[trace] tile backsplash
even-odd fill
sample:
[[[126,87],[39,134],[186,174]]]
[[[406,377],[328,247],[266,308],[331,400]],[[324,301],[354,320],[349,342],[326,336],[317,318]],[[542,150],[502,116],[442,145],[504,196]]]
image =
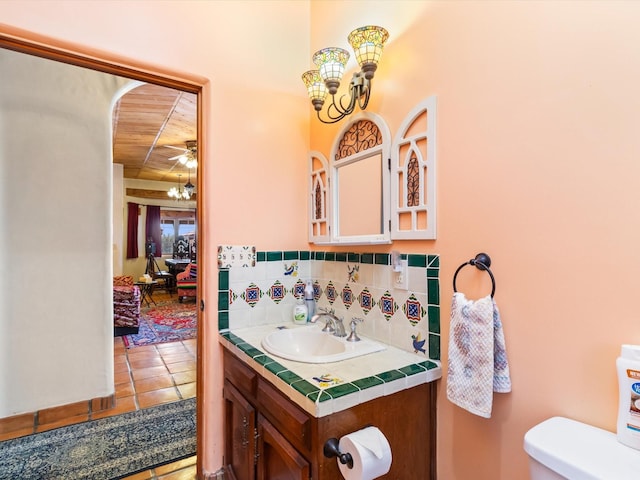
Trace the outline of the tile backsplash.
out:
[[[358,253],[303,251],[255,252],[255,267],[241,268],[233,265],[219,270],[219,299],[218,326],[220,331],[266,324],[287,325],[292,324],[292,313],[296,297],[302,296],[307,280],[312,281],[316,306],[334,309],[336,315],[344,319],[345,328],[349,332],[349,322],[354,317],[363,319],[356,330],[363,335],[407,351],[419,353],[432,360],[440,360],[439,255],[403,254],[402,258],[408,262],[408,290],[394,288],[394,275],[389,253]]]

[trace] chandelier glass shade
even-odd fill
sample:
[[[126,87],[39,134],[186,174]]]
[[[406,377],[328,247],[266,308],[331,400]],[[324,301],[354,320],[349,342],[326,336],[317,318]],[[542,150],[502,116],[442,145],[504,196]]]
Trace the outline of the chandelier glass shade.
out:
[[[335,47],[321,49],[313,55],[313,62],[319,69],[306,72],[301,76],[319,120],[324,123],[335,123],[354,112],[356,105],[362,110],[366,109],[371,94],[371,83],[381,57],[384,45],[388,38],[389,34],[384,28],[376,26],[364,26],[353,31],[348,35],[348,40],[354,50],[355,56],[361,68],[360,72],[354,73],[349,85],[349,94],[341,97],[336,101],[335,96],[343,76],[349,56],[349,52],[343,49]],[[331,94],[331,101],[326,110],[326,119],[321,118],[321,112],[328,94]]]
[[[178,174],[178,178],[177,187],[173,187],[167,192],[168,196],[177,200],[189,200],[193,194],[195,187],[190,181],[190,177],[187,184],[184,184],[184,189],[180,183],[181,174]]]

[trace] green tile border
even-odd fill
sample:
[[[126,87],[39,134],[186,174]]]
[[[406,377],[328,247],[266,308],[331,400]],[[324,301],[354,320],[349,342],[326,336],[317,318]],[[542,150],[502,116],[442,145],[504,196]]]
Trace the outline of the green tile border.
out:
[[[353,381],[352,383],[361,390],[365,390],[379,385],[384,385],[385,382],[379,378],[375,376],[370,376]]]
[[[411,267],[415,267],[426,268],[427,266],[427,256],[425,255],[409,254],[408,257],[408,266]]]
[[[429,334],[429,358],[435,360],[440,360],[440,335]]]
[[[359,392],[360,390],[358,387],[351,383],[345,383],[339,384],[325,389],[325,392],[329,394],[333,399],[339,398],[343,396],[348,395]]]
[[[365,264],[373,264],[374,262],[374,254],[370,253],[364,253],[360,254],[360,263]]]
[[[222,269],[218,270],[218,290],[221,291],[228,291],[229,289],[229,270],[227,269]]]
[[[291,383],[291,387],[306,397],[308,397],[311,393],[318,392],[321,390],[319,387],[313,384],[308,381],[303,379],[303,380]]]
[[[218,330],[227,330],[229,327],[229,312],[227,311],[218,311]]]
[[[407,376],[398,370],[388,370],[390,371],[382,372],[376,375],[376,376],[386,383],[388,383],[405,378]]]
[[[440,315],[440,281],[439,276],[440,256],[432,254],[410,254],[401,254],[403,259],[407,259],[408,265],[417,268],[425,268],[427,283],[427,312],[429,339],[429,358],[440,361],[440,335],[441,320]],[[311,250],[301,251],[256,251],[256,258],[258,262],[274,262],[288,260],[309,260],[347,262],[374,265],[389,265],[391,254],[387,253],[328,252]],[[229,269],[219,269],[218,274],[218,330],[222,332],[230,328],[230,311],[229,286],[230,276]],[[275,364],[272,368],[283,367],[256,349],[249,352],[256,358],[260,358],[259,363],[264,365]],[[384,381],[388,381],[395,374],[388,372],[383,372],[380,377]],[[233,343],[233,337],[228,339]],[[402,375],[402,371],[397,373]]]
[[[282,261],[283,259],[283,252],[281,251],[268,251],[270,252],[266,252],[266,260],[267,262],[278,261]]]
[[[219,334],[226,339],[253,360],[297,391],[314,402],[323,402],[359,392],[370,388],[406,378],[406,377],[437,368],[438,365],[430,361],[426,361],[379,373],[375,375],[336,385],[323,389],[306,380],[279,363],[233,333],[226,331]],[[439,337],[438,339],[438,360],[439,358]],[[430,345],[432,339],[430,335]]]

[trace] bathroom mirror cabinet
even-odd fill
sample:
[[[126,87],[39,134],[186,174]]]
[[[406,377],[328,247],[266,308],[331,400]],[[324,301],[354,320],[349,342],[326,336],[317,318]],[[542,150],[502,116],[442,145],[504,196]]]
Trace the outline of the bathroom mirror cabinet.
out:
[[[420,103],[407,115],[393,140],[388,127],[379,115],[363,112],[355,115],[336,136],[329,161],[318,151],[309,154],[309,233],[311,243],[332,245],[384,244],[401,239],[435,239],[436,231],[435,174],[435,136],[436,104],[435,97],[430,97]]]

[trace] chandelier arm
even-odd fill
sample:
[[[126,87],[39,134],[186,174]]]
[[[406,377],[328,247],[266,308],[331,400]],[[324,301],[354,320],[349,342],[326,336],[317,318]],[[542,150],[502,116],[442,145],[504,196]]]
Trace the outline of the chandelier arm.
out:
[[[364,111],[367,107],[370,98],[371,90],[371,82],[369,81],[367,85],[365,85],[362,89],[364,93],[364,98],[362,102],[362,93],[358,98],[358,102],[359,108]]]
[[[329,117],[328,116],[329,120],[326,120],[321,117],[320,112],[321,111],[316,111],[318,120],[325,124],[332,124],[336,123],[344,118],[346,115],[344,114],[334,118]]]

